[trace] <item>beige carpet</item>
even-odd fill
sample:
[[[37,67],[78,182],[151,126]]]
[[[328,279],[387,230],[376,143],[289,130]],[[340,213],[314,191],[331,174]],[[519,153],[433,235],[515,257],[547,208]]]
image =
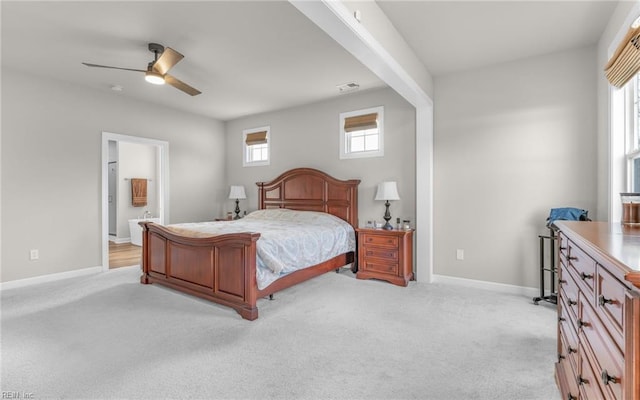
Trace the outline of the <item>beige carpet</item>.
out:
[[[403,288],[376,281],[357,281],[349,271],[330,273],[277,294],[275,301],[259,301],[260,318],[253,322],[243,321],[234,311],[154,285],[138,284],[139,269],[131,266],[98,275],[3,291],[1,320],[2,390],[33,394],[33,398],[100,399],[488,399],[559,399],[554,380],[556,316],[553,306],[533,305],[530,298],[440,284],[412,284]]]

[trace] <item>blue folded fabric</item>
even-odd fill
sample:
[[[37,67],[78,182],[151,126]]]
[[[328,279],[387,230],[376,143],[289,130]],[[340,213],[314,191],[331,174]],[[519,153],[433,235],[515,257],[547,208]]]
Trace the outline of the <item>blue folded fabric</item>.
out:
[[[554,221],[558,220],[562,220],[583,221],[589,220],[587,215],[589,211],[585,210],[571,207],[565,207],[561,208],[553,208],[550,210],[550,214],[547,220],[547,226],[551,225]]]

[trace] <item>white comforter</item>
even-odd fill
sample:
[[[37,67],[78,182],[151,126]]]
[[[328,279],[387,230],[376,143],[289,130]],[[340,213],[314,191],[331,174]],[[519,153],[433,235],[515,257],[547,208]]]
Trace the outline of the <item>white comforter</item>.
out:
[[[307,211],[296,211],[285,209],[257,210],[241,219],[230,221],[173,224],[169,226],[212,234],[220,234],[244,232],[257,232],[261,234],[256,244],[257,250],[257,283],[259,289],[263,289],[285,274],[321,263],[343,253],[355,250],[355,234],[351,225],[337,217],[326,213]]]

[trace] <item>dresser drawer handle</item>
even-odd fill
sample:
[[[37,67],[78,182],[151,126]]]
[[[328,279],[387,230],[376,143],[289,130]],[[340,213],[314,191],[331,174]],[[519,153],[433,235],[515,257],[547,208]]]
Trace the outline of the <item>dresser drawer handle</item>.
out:
[[[588,322],[581,320],[583,319],[578,319],[578,321],[577,322],[579,327],[589,326],[590,324]]]
[[[558,353],[558,362],[559,362],[567,357],[565,357],[565,356],[560,353]]]
[[[589,383],[588,380],[583,379],[581,375],[578,375],[577,378],[577,384],[580,385],[587,384]]]
[[[367,251],[366,254],[368,256],[375,256],[376,254],[382,257],[391,258],[393,258],[395,254],[393,253],[395,252],[383,252],[377,251],[379,252],[371,251]]]
[[[563,317],[558,317],[558,322],[563,322],[567,320]]]
[[[559,249],[561,250],[565,250],[568,248],[565,246],[560,246]]]
[[[574,256],[567,256],[567,260],[570,261],[574,260],[578,260],[578,257]]]
[[[560,285],[567,284],[567,281],[562,279],[558,281]]]
[[[577,305],[577,301],[576,301],[569,299],[568,298],[568,302],[569,306],[572,306]]]
[[[576,353],[577,353],[577,349],[571,348],[573,347],[568,346],[568,352],[569,354]]]
[[[567,400],[578,400],[578,398],[574,396],[570,393],[568,393],[567,396]]]
[[[583,272],[580,275],[581,279],[584,280],[589,279],[593,279],[593,274],[587,274]]]
[[[603,385],[605,385],[605,386],[609,384],[609,382],[617,383],[618,381],[619,380],[615,377],[608,374],[607,370],[603,370],[601,374],[601,377]]]
[[[598,301],[600,306],[604,307],[606,303],[607,304],[611,304],[615,303],[615,300],[610,299],[606,299],[603,295],[600,295]]]

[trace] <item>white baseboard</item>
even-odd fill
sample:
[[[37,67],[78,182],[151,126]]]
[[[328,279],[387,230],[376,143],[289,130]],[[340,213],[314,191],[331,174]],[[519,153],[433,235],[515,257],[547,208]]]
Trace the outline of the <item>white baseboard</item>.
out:
[[[525,287],[513,285],[486,281],[482,281],[456,277],[434,274],[432,277],[432,283],[440,283],[453,284],[461,286],[483,289],[498,292],[511,294],[531,296],[532,298],[539,295],[540,293],[538,288]]]
[[[109,236],[109,241],[116,243],[116,244],[129,243],[131,242],[130,237],[122,238],[115,237],[113,236]]]
[[[95,266],[97,267],[92,267],[58,273],[50,274],[29,278],[21,279],[0,283],[0,291],[5,290],[29,286],[37,284],[56,281],[76,277],[99,273],[103,271],[102,266]]]

